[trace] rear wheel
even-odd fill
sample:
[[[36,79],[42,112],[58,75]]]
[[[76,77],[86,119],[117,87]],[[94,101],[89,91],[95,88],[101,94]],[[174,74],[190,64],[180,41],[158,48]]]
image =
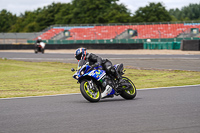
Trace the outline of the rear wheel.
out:
[[[131,89],[122,91],[120,95],[122,97],[125,99],[130,100],[130,99],[134,99],[136,95],[136,88],[133,82],[129,79],[125,77],[122,77],[123,81],[127,83],[130,83],[131,85]]]
[[[93,88],[90,88],[89,85],[89,81],[87,80],[83,80],[80,85],[80,89],[81,93],[85,99],[86,99],[91,102],[97,102],[99,101],[101,97],[101,93],[100,93],[99,89],[95,83],[93,83]]]
[[[42,54],[44,54],[44,49],[41,49]]]

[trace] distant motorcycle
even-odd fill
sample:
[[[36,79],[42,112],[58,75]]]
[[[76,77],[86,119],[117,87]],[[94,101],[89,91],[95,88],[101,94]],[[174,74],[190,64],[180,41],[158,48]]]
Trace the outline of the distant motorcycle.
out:
[[[36,43],[35,45],[35,49],[34,50],[36,54],[39,52],[43,53],[44,55],[45,45],[47,45],[43,42],[39,42],[41,43]]]
[[[108,78],[112,79],[113,86],[115,86],[107,95],[105,98],[111,97],[110,98],[114,97],[114,95],[118,96],[119,95],[125,99],[134,99],[136,95],[136,88],[134,84],[131,80],[126,77],[122,77],[122,79],[120,82],[114,79],[116,78],[110,76],[109,77],[103,69],[102,71],[102,66],[97,67],[93,68],[90,65],[89,67],[89,63],[84,60],[80,60],[78,64],[78,70],[75,70],[73,67],[71,70],[72,72],[76,71],[76,72],[73,76],[74,79],[78,80],[78,83],[80,83],[80,89],[81,93],[85,99],[91,102],[98,102],[101,98],[101,93],[104,92],[105,88],[103,88],[102,83],[106,80],[104,79]],[[121,76],[123,75],[125,71],[124,72],[123,64],[116,64],[114,66],[116,70]]]

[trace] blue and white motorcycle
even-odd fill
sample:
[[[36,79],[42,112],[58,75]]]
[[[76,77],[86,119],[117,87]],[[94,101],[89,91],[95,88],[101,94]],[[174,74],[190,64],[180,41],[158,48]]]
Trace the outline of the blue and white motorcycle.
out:
[[[130,99],[134,99],[136,95],[136,88],[134,84],[131,80],[126,77],[122,76],[124,73],[125,71],[123,67],[123,64],[118,64],[114,65],[114,66],[116,70],[122,77],[122,79],[120,82],[115,79],[114,77],[110,76],[108,76],[101,66],[97,67],[94,68],[89,65],[89,63],[84,60],[80,60],[78,64],[78,69],[76,70],[73,67],[71,70],[72,72],[77,71],[76,72],[73,76],[74,79],[78,80],[78,83],[80,83],[80,89],[81,93],[85,99],[91,102],[97,102],[102,98],[101,96],[105,89],[105,87],[103,87],[103,84],[106,79],[106,78],[110,78],[113,84],[114,88],[112,88],[112,90],[108,92],[106,97],[103,97],[103,98],[114,97],[114,95],[118,96],[119,95],[125,99],[129,100]]]

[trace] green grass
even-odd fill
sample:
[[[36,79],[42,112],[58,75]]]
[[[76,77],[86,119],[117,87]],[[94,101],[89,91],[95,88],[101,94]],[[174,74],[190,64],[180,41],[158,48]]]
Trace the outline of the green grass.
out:
[[[12,60],[0,59],[0,98],[20,97],[31,96],[53,95],[58,94],[76,93],[80,93],[79,86],[76,80],[72,78],[73,72],[70,71],[72,67],[76,68],[77,64],[69,64],[57,62],[30,62],[18,61]],[[132,80],[136,86],[137,89],[146,88],[165,87],[172,86],[193,85],[200,84],[200,72],[184,71],[172,71],[162,70],[164,71],[158,70],[146,70],[128,69],[127,67],[125,76],[126,76]]]

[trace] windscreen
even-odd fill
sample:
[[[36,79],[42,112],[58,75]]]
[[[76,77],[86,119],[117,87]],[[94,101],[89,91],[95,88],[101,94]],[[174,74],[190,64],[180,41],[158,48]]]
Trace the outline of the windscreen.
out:
[[[86,61],[84,60],[79,60],[78,65],[78,70],[84,65],[86,64]]]

